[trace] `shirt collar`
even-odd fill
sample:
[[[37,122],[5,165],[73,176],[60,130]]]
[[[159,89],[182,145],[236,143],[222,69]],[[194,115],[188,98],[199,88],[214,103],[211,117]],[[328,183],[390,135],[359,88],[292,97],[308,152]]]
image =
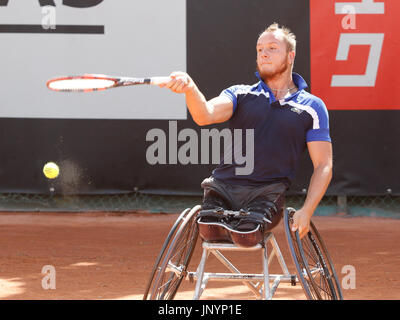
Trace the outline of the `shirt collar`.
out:
[[[303,78],[303,77],[298,74],[299,73],[292,72],[292,77],[293,81],[298,88],[299,90],[294,94],[289,97],[290,98],[284,99],[286,100],[290,99],[300,91],[307,88],[308,86],[306,82]],[[271,90],[269,87],[263,80],[260,76],[259,72],[255,72],[256,77],[260,80],[261,85],[269,92],[272,97],[273,95]]]

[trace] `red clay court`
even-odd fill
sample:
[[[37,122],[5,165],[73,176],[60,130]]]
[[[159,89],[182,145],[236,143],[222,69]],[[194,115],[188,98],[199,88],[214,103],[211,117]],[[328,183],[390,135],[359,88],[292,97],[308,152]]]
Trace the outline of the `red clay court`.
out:
[[[178,214],[122,213],[4,213],[0,214],[1,241],[0,266],[0,299],[141,299],[156,257],[169,230]],[[400,259],[399,236],[400,220],[387,218],[355,217],[323,217],[317,216],[312,219],[322,235],[332,257],[341,283],[345,274],[340,272],[345,265],[353,265],[356,272],[356,289],[343,290],[344,299],[398,299],[400,295]],[[210,281],[200,299],[251,299],[255,298],[248,288],[238,282],[214,282]],[[230,259],[242,272],[261,272],[261,259],[258,253],[247,253],[244,260],[241,252]],[[281,283],[273,299],[305,299],[301,286],[292,287],[288,284]],[[275,236],[291,273],[296,273],[289,254],[282,223],[274,229]],[[42,279],[46,276],[40,272],[45,265],[53,265],[56,271],[56,289],[42,289]],[[192,299],[195,283],[184,280],[175,299]],[[214,258],[210,258],[206,267],[215,272],[226,272],[225,268]],[[201,255],[201,248],[199,241],[188,270],[195,271]],[[270,269],[272,273],[278,266],[275,260]]]

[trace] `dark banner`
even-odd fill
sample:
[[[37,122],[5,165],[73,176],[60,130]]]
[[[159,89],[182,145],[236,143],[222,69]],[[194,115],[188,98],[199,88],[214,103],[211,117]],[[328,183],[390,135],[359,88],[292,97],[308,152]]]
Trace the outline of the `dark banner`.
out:
[[[400,194],[399,150],[400,122],[399,99],[396,95],[395,52],[399,51],[399,44],[395,38],[395,21],[390,12],[396,0],[379,2],[385,7],[369,5],[348,7],[342,14],[343,6],[337,6],[338,1],[256,0],[239,1],[223,0],[205,0],[201,1],[186,1],[186,69],[208,100],[215,97],[224,89],[234,84],[252,84],[258,81],[254,76],[256,55],[255,45],[260,32],[274,21],[289,27],[297,36],[295,71],[303,76],[310,86],[309,90],[326,102],[329,112],[334,154],[334,176],[327,194],[367,195]],[[202,127],[197,126],[188,113],[186,120],[174,95],[159,96],[161,89],[154,87],[139,93],[148,103],[153,97],[159,101],[169,100],[164,104],[157,102],[157,114],[152,116],[150,105],[144,107],[145,117],[132,111],[135,106],[140,106],[130,88],[114,89],[114,96],[90,94],[104,110],[96,120],[96,109],[92,106],[90,117],[80,117],[78,113],[70,117],[54,116],[53,104],[47,107],[53,114],[45,117],[31,116],[44,102],[32,99],[20,105],[30,113],[25,117],[21,115],[3,116],[0,120],[0,192],[33,193],[48,193],[51,186],[56,192],[68,194],[108,194],[138,191],[148,193],[201,195],[200,183],[217,166],[213,161],[215,155],[211,147],[207,155],[202,154],[202,143],[206,143],[203,133],[214,128],[220,130],[227,127],[227,123]],[[313,165],[306,151],[299,165],[297,176],[289,193],[303,193],[308,187]],[[165,67],[157,74],[156,59],[168,61],[167,56],[174,57],[173,47],[145,58],[144,65],[155,75],[166,75]],[[43,166],[48,160],[59,164],[61,175],[55,180],[47,180],[42,173]],[[102,20],[105,30],[105,35],[91,35],[88,37],[106,37],[113,32],[105,15]],[[129,68],[128,56],[119,56],[117,64],[121,74],[125,61]],[[351,11],[356,18],[356,29],[344,29],[342,23],[346,17],[344,26],[351,25]],[[165,141],[164,149],[159,149],[155,159],[154,142],[161,140]],[[139,50],[134,41],[125,42],[124,49]],[[346,44],[349,50],[347,59],[338,54]],[[36,63],[26,55],[26,70]],[[68,98],[75,107],[79,113],[78,98]],[[129,104],[129,108],[122,106],[118,91]],[[169,71],[180,70],[180,65],[170,63]],[[121,116],[108,118],[114,109]],[[377,19],[378,23],[369,25],[367,19]],[[90,96],[85,96],[81,103],[90,103]],[[113,73],[110,61],[105,72]],[[175,108],[171,116],[167,117],[170,106]],[[73,56],[69,58],[69,64],[80,57]],[[9,108],[11,98],[2,103]],[[14,84],[4,81],[3,88]],[[54,103],[59,96],[48,97]],[[103,2],[94,8],[101,11]],[[5,32],[4,37],[17,36]],[[149,42],[142,36],[143,45]],[[160,24],[155,30],[166,27]],[[29,87],[20,89],[23,94]],[[181,55],[180,46],[176,54]],[[142,68],[140,75],[146,75]],[[132,68],[126,72],[132,74]],[[375,34],[369,37],[364,34]]]

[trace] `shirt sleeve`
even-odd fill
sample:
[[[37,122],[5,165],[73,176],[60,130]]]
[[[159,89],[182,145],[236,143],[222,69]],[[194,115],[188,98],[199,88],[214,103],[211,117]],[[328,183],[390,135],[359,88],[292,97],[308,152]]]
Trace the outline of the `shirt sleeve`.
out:
[[[312,109],[312,113],[313,123],[312,128],[309,129],[306,134],[306,142],[317,141],[326,141],[331,142],[330,132],[329,125],[329,115],[326,106],[322,100],[318,99],[318,100],[314,101],[311,107]]]
[[[242,91],[240,90],[242,86],[238,85],[235,85],[223,90],[220,94],[220,96],[225,96],[229,98],[233,103],[233,113],[234,113],[237,107],[238,101],[238,94]]]

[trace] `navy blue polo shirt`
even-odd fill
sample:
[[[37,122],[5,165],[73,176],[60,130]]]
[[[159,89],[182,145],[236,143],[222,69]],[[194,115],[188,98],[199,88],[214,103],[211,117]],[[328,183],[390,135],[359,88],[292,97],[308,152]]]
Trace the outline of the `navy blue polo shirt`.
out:
[[[293,181],[300,158],[307,146],[307,142],[316,141],[331,141],[329,130],[329,118],[327,108],[322,100],[306,91],[307,83],[299,74],[293,73],[292,78],[299,90],[290,96],[278,102],[267,84],[262,80],[257,71],[256,75],[260,82],[253,85],[234,85],[222,91],[221,95],[229,97],[233,103],[233,114],[229,121],[229,127],[232,131],[236,129],[242,129],[243,135],[243,154],[245,154],[245,129],[254,129],[254,168],[252,174],[238,175],[235,170],[239,165],[244,168],[245,164],[240,165],[235,163],[234,158],[231,164],[222,162],[213,171],[214,177],[230,184],[241,185],[258,186],[275,182],[283,182],[289,187]]]

